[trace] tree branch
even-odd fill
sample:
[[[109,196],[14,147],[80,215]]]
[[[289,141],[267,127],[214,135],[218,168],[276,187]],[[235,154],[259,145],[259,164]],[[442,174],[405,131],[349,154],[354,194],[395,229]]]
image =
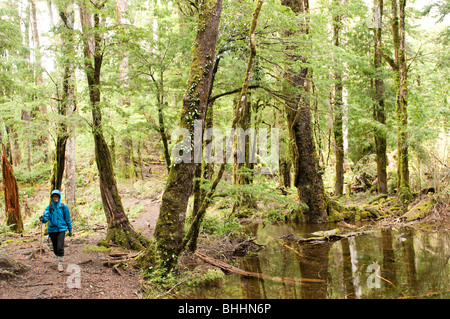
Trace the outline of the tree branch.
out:
[[[391,68],[395,70],[399,68],[398,64],[382,49],[380,44],[378,44],[377,47],[377,49],[380,54],[388,63],[391,67]]]
[[[224,96],[233,94],[241,92],[242,88],[242,87],[234,89],[233,90],[221,93],[211,97],[210,98],[208,102],[210,103],[215,101],[215,100]],[[261,88],[262,87],[258,84],[254,85],[249,85],[248,88],[249,89]]]

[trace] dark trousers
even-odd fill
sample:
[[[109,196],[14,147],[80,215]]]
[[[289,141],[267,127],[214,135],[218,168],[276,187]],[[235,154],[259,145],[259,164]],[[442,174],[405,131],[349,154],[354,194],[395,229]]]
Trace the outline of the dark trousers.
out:
[[[52,241],[53,251],[55,255],[60,257],[64,256],[64,247],[65,231],[61,232],[58,232],[48,233],[51,240]]]

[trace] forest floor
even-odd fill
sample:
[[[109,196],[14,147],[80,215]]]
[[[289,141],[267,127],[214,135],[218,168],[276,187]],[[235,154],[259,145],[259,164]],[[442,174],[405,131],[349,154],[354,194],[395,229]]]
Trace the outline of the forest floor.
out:
[[[139,270],[132,269],[116,271],[110,267],[103,265],[111,255],[118,254],[132,253],[117,248],[101,249],[96,246],[101,239],[105,238],[106,230],[103,225],[95,225],[92,230],[78,232],[74,228],[74,236],[65,238],[64,272],[57,271],[57,261],[51,249],[51,243],[47,241],[47,236],[43,238],[43,250],[39,269],[39,249],[40,245],[39,230],[22,235],[5,236],[1,239],[0,252],[26,265],[28,269],[15,277],[6,279],[0,277],[0,299],[105,299],[131,299],[142,298],[141,285],[142,278]],[[138,203],[143,205],[144,209],[132,222],[136,230],[149,237],[153,234],[159,212],[160,201],[153,199],[137,199],[129,198],[124,200],[124,206]],[[80,282],[76,277],[78,276],[78,269]]]

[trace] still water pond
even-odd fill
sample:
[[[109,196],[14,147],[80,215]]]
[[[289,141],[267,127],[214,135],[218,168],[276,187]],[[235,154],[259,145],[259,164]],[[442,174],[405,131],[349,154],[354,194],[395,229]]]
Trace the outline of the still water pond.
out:
[[[267,247],[254,255],[236,259],[235,266],[245,270],[264,274],[272,279],[261,279],[232,274],[226,276],[221,288],[208,289],[198,293],[192,298],[282,298],[295,299],[299,298],[334,299],[397,298],[450,298],[450,236],[448,232],[440,232],[424,231],[408,228],[382,230],[378,228],[366,234],[347,238],[326,244],[302,245],[287,242],[276,238],[292,233],[300,237],[310,237],[312,232],[336,228],[336,225],[312,225],[279,223],[271,225],[248,225],[248,231],[258,238],[257,243]],[[316,279],[320,282],[305,282],[305,279]]]

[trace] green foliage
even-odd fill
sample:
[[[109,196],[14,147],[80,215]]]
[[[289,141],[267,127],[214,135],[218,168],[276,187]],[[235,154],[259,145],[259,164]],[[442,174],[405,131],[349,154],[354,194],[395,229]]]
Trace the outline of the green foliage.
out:
[[[238,219],[232,216],[228,216],[228,217],[224,214],[214,214],[216,215],[207,214],[204,219],[199,233],[208,234],[212,234],[218,236],[226,236],[231,233],[235,233],[240,231],[242,227]]]

